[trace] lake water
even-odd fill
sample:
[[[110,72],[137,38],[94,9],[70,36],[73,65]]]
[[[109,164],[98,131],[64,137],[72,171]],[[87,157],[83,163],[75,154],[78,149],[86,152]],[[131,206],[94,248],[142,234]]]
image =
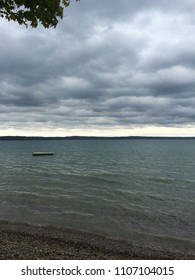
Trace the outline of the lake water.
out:
[[[175,243],[177,248],[195,243],[195,140],[191,139],[132,139],[128,140],[50,140],[0,141],[0,219],[33,224],[69,228],[127,240],[134,237],[138,245],[140,240],[150,242],[171,244]],[[54,156],[32,157],[32,151],[54,151]]]

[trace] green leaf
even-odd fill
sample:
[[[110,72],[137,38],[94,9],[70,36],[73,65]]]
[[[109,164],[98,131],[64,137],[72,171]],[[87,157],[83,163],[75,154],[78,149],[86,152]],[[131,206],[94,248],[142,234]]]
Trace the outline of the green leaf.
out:
[[[46,28],[52,27],[56,27],[60,19],[64,18],[63,17],[64,8],[68,7],[70,4],[70,0],[10,0],[4,1],[6,0],[0,0],[0,17],[5,18],[8,20],[12,20],[18,22],[18,24],[23,24],[27,26],[29,25],[35,28],[39,25],[37,24],[40,23]],[[75,0],[78,1],[80,0]]]

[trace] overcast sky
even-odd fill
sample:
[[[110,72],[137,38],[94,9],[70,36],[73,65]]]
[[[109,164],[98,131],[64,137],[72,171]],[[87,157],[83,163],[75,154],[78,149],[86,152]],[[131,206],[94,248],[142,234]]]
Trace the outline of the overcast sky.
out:
[[[81,0],[77,2],[72,0],[70,7],[65,10],[66,15],[55,29],[45,29],[40,26],[36,29],[26,28],[0,18],[0,135],[43,135],[47,136],[88,135],[110,136],[133,135],[155,135],[186,136],[195,135],[195,0],[98,0]]]

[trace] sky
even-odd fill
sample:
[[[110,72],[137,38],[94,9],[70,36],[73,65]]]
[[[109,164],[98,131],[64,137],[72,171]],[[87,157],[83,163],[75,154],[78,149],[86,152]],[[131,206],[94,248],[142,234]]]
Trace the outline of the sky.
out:
[[[89,136],[195,136],[195,0],[119,0],[82,0],[78,2],[71,0],[70,6],[64,10],[65,15],[56,28],[45,29],[41,26],[35,29],[21,26],[14,22],[9,22],[0,18],[0,135],[53,136],[70,136],[74,135]]]

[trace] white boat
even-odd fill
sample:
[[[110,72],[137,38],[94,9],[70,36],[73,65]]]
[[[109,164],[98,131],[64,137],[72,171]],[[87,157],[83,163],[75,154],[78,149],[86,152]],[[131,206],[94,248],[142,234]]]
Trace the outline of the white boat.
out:
[[[32,156],[47,156],[52,155],[55,153],[51,152],[34,152],[33,151]]]

